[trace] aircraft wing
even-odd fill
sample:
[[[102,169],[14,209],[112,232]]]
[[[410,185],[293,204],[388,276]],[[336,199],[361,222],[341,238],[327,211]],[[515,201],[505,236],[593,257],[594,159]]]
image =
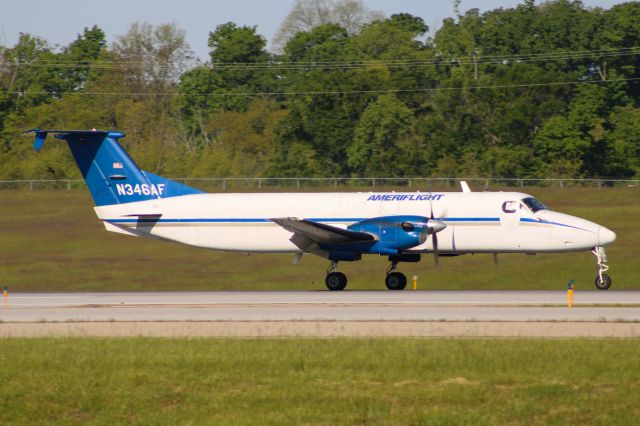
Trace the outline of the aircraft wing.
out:
[[[292,241],[304,239],[317,244],[344,244],[371,241],[375,241],[376,237],[370,233],[358,232],[349,230],[304,219],[292,218],[272,218],[271,220],[290,232],[294,233]]]

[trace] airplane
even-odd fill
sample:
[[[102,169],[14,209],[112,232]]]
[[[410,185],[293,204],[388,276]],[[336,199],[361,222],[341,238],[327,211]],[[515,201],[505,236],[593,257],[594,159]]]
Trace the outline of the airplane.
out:
[[[398,263],[419,262],[424,253],[433,253],[437,264],[440,256],[455,256],[472,253],[521,253],[527,254],[590,251],[595,255],[598,268],[595,284],[599,290],[608,290],[611,285],[604,246],[616,240],[616,234],[603,226],[578,217],[552,211],[531,195],[517,192],[472,192],[466,182],[461,182],[463,192],[266,193],[228,193],[210,194],[140,169],[118,142],[125,134],[118,131],[84,130],[45,130],[33,129],[25,133],[35,133],[34,148],[39,152],[48,134],[67,142],[95,203],[95,212],[107,230],[132,236],[156,238],[214,250],[249,253],[294,253],[294,264],[307,252],[330,260],[325,281],[326,287],[334,292],[345,289],[348,281],[346,275],[338,271],[338,262],[359,261],[365,253],[386,256],[390,263],[384,280],[388,290],[403,290],[408,282],[406,276],[398,270]]]

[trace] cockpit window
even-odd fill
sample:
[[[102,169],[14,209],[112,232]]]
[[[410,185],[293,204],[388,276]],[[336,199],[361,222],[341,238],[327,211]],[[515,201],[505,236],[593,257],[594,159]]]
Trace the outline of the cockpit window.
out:
[[[534,213],[540,210],[550,210],[549,208],[542,203],[533,197],[523,198],[522,202]]]

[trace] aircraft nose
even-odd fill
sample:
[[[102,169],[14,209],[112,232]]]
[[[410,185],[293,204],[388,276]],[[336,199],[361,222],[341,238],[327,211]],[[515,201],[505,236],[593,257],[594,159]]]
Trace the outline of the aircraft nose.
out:
[[[605,245],[613,242],[616,238],[616,234],[612,231],[606,228],[601,226],[598,233],[598,238],[600,246],[604,246]]]

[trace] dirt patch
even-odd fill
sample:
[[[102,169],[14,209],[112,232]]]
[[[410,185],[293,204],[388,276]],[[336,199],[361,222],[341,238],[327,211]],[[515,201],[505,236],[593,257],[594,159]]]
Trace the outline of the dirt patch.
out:
[[[611,337],[620,338],[640,338],[640,323],[558,322],[421,322],[389,321],[381,322],[359,321],[216,321],[214,322],[120,322],[0,323],[0,337],[134,337],[138,336],[159,337],[456,337],[507,338],[511,337],[556,338],[570,337],[597,338]]]

